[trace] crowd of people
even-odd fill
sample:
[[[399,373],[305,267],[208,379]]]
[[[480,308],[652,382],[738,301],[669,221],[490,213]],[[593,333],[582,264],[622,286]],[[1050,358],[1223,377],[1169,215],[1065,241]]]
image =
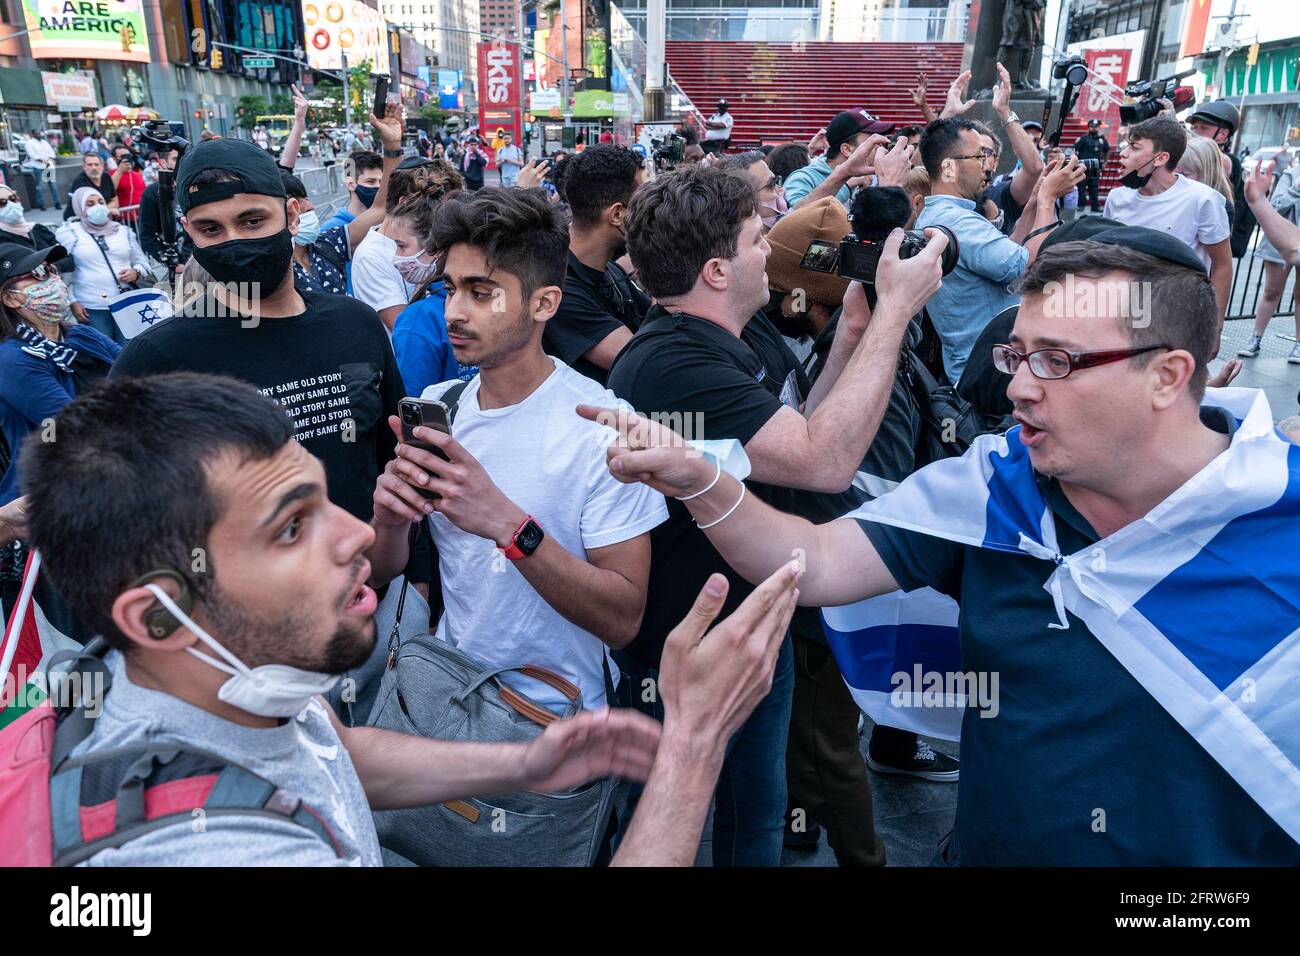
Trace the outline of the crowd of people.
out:
[[[1124,179],[1099,208],[1095,168],[1113,147],[1092,128],[1065,154],[1011,110],[1011,78],[1000,66],[991,124],[970,119],[963,75],[924,126],[898,128],[862,108],[834,115],[809,143],[728,152],[733,121],[722,100],[694,154],[669,171],[612,142],[532,163],[508,133],[428,137],[408,156],[401,107],[391,103],[346,154],[346,204],[323,221],[294,166],[306,132],[304,99],[279,159],[257,142],[217,138],[141,160],[134,143],[87,151],[59,230],[26,223],[14,192],[0,190],[0,423],[8,455],[0,482],[3,608],[14,609],[30,551],[42,556],[34,597],[47,621],[101,660],[111,683],[100,713],[60,758],[190,748],[311,809],[307,815],[233,802],[197,830],[187,812],[131,833],[57,832],[56,855],[88,865],[373,865],[422,862],[396,832],[453,832],[493,862],[569,860],[580,831],[595,833],[582,863],[690,865],[710,819],[713,866],[771,866],[822,828],[840,865],[883,866],[868,771],[958,784],[956,827],[935,851],[936,864],[1300,864],[1295,810],[1272,781],[1296,772],[1294,610],[1298,470],[1283,438],[1300,432],[1255,392],[1225,390],[1240,363],[1214,373],[1242,209],[1260,223],[1269,275],[1251,355],[1300,255],[1297,179],[1260,167],[1235,189],[1217,104],[1194,112],[1190,129],[1168,112],[1120,132]],[[899,592],[935,591],[957,602],[962,671],[1000,674],[999,715],[963,714],[960,758],[936,750],[914,727],[875,722],[863,755],[857,669],[816,613]],[[202,293],[128,340],[106,303],[158,274],[160,222],[168,215],[181,227],[180,282]],[[1232,698],[1191,709],[1115,646],[1168,634],[1180,671]],[[1223,549],[1161,601],[1114,597],[1142,574],[1223,528]],[[511,808],[514,793],[586,795],[595,780],[609,784],[592,817],[557,799],[542,817]],[[807,262],[815,241],[867,255],[871,276],[815,269]],[[1233,563],[1229,528],[1240,521],[1270,542],[1251,573]],[[1266,744],[1251,770],[1230,753],[1243,722]],[[147,164],[176,171],[176,209],[162,209]],[[1262,718],[1231,687],[1244,672],[1269,700]],[[440,646],[442,666],[417,670],[411,647]],[[1249,640],[1222,619],[1252,601]],[[444,713],[434,734],[415,715]],[[1149,587],[1180,581],[1177,563]]]

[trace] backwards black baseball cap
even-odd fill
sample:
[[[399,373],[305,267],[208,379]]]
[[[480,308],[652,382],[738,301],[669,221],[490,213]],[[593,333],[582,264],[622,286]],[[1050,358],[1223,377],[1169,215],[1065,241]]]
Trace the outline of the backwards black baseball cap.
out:
[[[1208,272],[1206,265],[1187,243],[1165,232],[1145,227],[1127,225],[1098,232],[1088,237],[1088,241],[1098,242],[1131,249],[1165,261],[1197,270],[1204,274]]]
[[[177,174],[176,195],[182,214],[199,205],[223,200],[242,193],[286,198],[287,194],[280,168],[271,155],[250,142],[221,138],[202,142],[192,147],[182,158]],[[191,192],[191,183],[202,173],[209,170],[220,170],[231,175],[233,180],[202,185]]]
[[[14,243],[0,243],[0,284],[12,278],[28,274],[39,265],[53,263],[64,258],[67,254],[64,246],[58,245],[36,250]]]

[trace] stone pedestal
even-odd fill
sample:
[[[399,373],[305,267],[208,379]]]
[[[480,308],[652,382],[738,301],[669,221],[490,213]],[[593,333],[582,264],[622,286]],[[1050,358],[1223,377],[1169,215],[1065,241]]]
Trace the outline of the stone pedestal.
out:
[[[980,6],[969,29],[963,56],[963,68],[971,71],[972,77],[968,95],[973,96],[990,89],[997,81],[996,67],[1003,30],[1004,8],[1005,0],[976,0]],[[1032,80],[1037,80],[1041,69],[1043,50],[1041,44],[1033,52],[1027,75]]]

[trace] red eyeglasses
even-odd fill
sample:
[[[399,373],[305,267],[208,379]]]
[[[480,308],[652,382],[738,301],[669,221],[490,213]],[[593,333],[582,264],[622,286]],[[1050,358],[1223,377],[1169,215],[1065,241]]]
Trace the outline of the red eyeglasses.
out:
[[[1155,345],[1133,349],[1070,352],[1064,349],[1048,348],[1022,353],[1008,345],[993,345],[992,350],[993,365],[999,371],[1012,376],[1016,373],[1022,360],[1027,361],[1031,372],[1036,377],[1046,380],[1064,379],[1077,370],[1108,364],[1155,350],[1169,348],[1165,345]]]

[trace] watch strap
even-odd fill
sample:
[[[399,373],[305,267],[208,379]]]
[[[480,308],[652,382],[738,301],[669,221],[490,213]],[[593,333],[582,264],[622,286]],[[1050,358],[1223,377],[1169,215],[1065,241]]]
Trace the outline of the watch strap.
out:
[[[504,555],[512,561],[516,561],[528,555],[518,544],[518,537],[523,530],[530,522],[536,523],[536,521],[531,515],[527,515],[521,523],[516,529],[513,535],[510,543],[503,551]]]
[[[404,155],[404,151],[400,148],[393,149],[385,148],[383,150],[383,156],[387,158],[399,158]]]

